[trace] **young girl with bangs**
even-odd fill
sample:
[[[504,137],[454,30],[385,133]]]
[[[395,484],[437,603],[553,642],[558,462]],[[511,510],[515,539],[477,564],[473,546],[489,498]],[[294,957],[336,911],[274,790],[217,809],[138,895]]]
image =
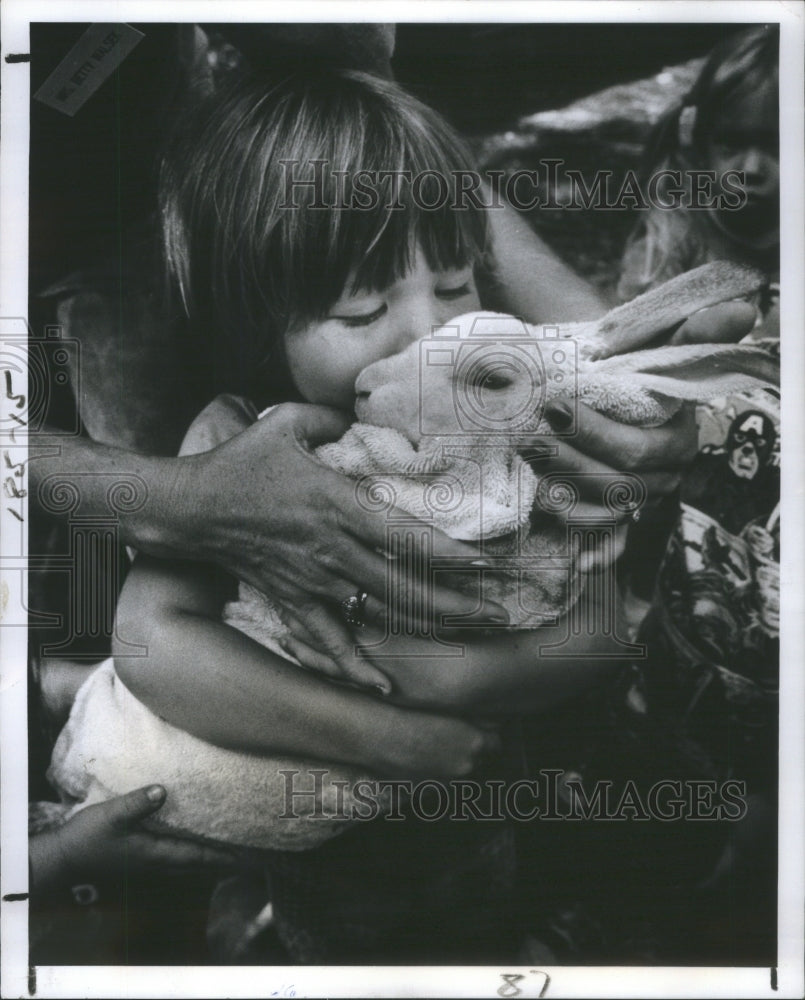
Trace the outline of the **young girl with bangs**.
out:
[[[732,260],[761,269],[773,283],[779,282],[779,34],[773,25],[757,25],[731,34],[710,53],[689,93],[656,124],[646,147],[642,172],[646,185],[652,176],[663,177],[657,188],[669,208],[653,207],[638,223],[627,244],[618,291],[619,298],[626,301],[686,271],[712,260]]]
[[[479,309],[489,242],[487,216],[478,206],[423,208],[437,202],[437,187],[422,187],[419,205],[404,182],[389,207],[386,188],[375,201],[359,191],[356,179],[415,177],[428,170],[449,179],[472,166],[462,144],[438,115],[390,83],[358,72],[337,71],[291,78],[268,91],[260,81],[249,81],[199,106],[178,129],[162,175],[163,225],[167,256],[193,328],[212,343],[223,396],[204,410],[185,437],[186,475],[193,476],[193,454],[232,438],[268,404],[293,401],[333,408],[333,437],[345,426],[337,411],[353,412],[356,376],[366,365],[394,354],[455,315]],[[612,665],[593,660],[589,636],[576,638],[580,659],[573,670],[540,663],[534,633],[493,632],[468,642],[461,662],[410,658],[421,639],[401,639],[401,658],[380,672],[364,659],[339,678],[364,687],[359,692],[320,675],[332,671],[317,651],[304,621],[287,612],[295,637],[290,649],[307,671],[273,654],[220,621],[223,604],[234,595],[236,581],[210,566],[138,557],[121,594],[117,630],[124,642],[148,645],[147,658],[127,658],[123,642],[115,650],[115,670],[135,695],[165,720],[217,745],[264,755],[283,753],[360,765],[384,777],[522,776],[502,765],[499,736],[480,717],[545,711],[605,680]],[[268,887],[279,937],[291,961],[308,963],[488,962],[515,959],[519,942],[513,834],[503,823],[424,821],[406,813],[404,822],[362,822],[318,848],[300,853],[267,852]],[[265,476],[293,476],[293,468],[274,468],[268,455]],[[327,538],[309,539],[313,559],[326,552]],[[332,593],[334,607],[349,594]]]

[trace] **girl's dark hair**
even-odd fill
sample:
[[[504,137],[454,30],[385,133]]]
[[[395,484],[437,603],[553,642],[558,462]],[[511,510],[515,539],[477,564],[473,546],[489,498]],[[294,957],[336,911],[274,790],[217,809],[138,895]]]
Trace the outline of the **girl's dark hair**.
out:
[[[687,109],[695,109],[694,121],[690,136],[692,146],[701,148],[721,115],[728,109],[760,89],[770,86],[777,89],[779,57],[779,31],[776,25],[757,25],[730,35],[713,49],[704,62],[696,80],[681,102],[665,114],[654,127],[646,145],[641,172],[644,176],[681,148],[680,121],[687,113]]]
[[[760,25],[735,33],[716,46],[706,61],[698,78],[684,103],[696,106],[696,119],[692,132],[693,145],[701,147],[711,134],[720,117],[726,112],[759,91],[769,87],[778,95],[779,63],[779,28],[774,25]],[[771,122],[770,127],[776,127],[776,122]]]
[[[194,330],[206,331],[225,376],[223,387],[243,392],[281,370],[283,334],[326,315],[351,280],[354,291],[382,289],[407,271],[412,248],[419,243],[432,269],[462,267],[479,259],[485,248],[486,228],[483,211],[439,205],[442,176],[452,194],[455,171],[472,168],[466,147],[438,114],[389,81],[359,72],[338,69],[291,76],[273,86],[258,78],[247,79],[196,104],[175,129],[163,159],[159,186],[166,260]],[[429,171],[415,200],[410,179]],[[397,198],[391,198],[390,179],[404,176]]]

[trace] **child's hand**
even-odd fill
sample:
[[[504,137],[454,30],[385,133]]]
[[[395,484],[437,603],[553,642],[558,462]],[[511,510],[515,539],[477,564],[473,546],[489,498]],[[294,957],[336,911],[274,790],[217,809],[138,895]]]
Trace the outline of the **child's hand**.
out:
[[[227,852],[188,841],[152,833],[140,828],[138,823],[157,811],[165,801],[166,793],[162,786],[156,785],[138,789],[105,802],[90,806],[76,814],[61,827],[32,837],[30,849],[34,891],[52,884],[70,885],[154,867],[232,866],[233,858]]]
[[[496,729],[489,727],[483,728],[456,718],[399,708],[394,710],[395,718],[393,726],[385,716],[375,735],[367,734],[374,741],[377,755],[372,763],[373,770],[384,776],[413,778],[418,777],[449,779],[467,778],[490,762],[501,750],[501,741]]]

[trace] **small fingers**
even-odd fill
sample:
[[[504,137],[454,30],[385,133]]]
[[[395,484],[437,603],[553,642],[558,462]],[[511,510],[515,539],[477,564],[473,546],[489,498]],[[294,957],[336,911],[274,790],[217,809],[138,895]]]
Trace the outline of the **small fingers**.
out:
[[[155,812],[163,805],[167,794],[165,788],[160,785],[152,785],[139,788],[89,808],[95,808],[104,814],[104,818],[111,828],[119,832],[125,832],[129,827]]]
[[[206,867],[229,868],[237,864],[234,855],[224,849],[174,837],[143,832],[134,834],[128,838],[130,856],[134,854],[141,863],[170,866],[189,867]]]

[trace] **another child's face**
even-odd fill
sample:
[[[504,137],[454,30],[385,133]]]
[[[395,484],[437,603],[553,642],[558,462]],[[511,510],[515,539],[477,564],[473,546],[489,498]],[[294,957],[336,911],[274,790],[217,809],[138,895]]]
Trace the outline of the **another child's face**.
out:
[[[471,266],[458,270],[432,272],[422,251],[418,248],[408,273],[381,292],[361,292],[352,296],[347,290],[324,318],[285,335],[286,355],[291,375],[298,390],[306,401],[353,411],[355,397],[354,384],[359,373],[369,364],[393,355],[457,315],[481,308]]]
[[[721,212],[725,226],[739,234],[750,239],[777,228],[779,221],[779,188],[778,109],[771,93],[761,88],[735,106],[725,109],[716,123],[708,142],[707,157],[708,166],[720,176],[730,169],[744,173],[744,188],[747,198],[745,206],[737,211]]]

